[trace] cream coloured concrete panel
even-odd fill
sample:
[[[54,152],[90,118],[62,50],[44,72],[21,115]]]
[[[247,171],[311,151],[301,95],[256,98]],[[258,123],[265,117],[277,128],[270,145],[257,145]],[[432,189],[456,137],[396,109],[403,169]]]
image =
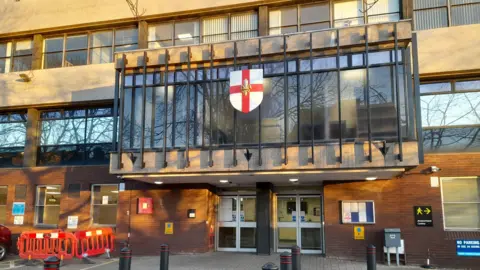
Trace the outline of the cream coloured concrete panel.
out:
[[[114,20],[128,19],[133,17],[131,12],[125,0],[22,0],[18,1],[10,0],[0,0],[0,34],[35,30],[49,28]],[[139,11],[145,10],[144,16],[153,15],[160,15],[179,12],[190,12],[203,9],[212,8],[220,8],[240,4],[245,5],[258,3],[266,1],[254,0],[224,0],[178,1],[156,0],[139,0]]]
[[[436,29],[430,30],[418,31],[419,71],[421,75],[438,73],[453,72],[462,72],[476,70],[480,69],[480,63],[477,59],[480,54],[480,24],[468,25]]]
[[[72,102],[113,99],[115,75],[113,63],[108,64],[88,65],[82,66],[50,69],[0,74],[0,107],[15,106],[36,105],[68,102]],[[30,82],[23,82],[18,75],[23,72],[32,78]]]

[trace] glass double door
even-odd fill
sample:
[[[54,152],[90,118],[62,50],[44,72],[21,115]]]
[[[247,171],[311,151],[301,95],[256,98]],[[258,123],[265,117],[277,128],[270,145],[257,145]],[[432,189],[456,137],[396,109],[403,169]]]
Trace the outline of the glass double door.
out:
[[[256,252],[256,198],[253,196],[221,196],[218,209],[217,226],[217,250],[222,251],[235,251]]]
[[[277,196],[277,252],[290,251],[292,246],[297,245],[302,248],[302,253],[322,253],[322,208],[320,196]]]

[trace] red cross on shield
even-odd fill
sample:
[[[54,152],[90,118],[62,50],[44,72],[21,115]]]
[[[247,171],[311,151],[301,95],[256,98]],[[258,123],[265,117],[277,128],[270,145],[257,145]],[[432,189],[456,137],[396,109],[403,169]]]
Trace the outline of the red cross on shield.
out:
[[[260,105],[263,99],[263,69],[251,69],[249,70],[234,71],[230,73],[230,101],[233,107],[239,111],[245,113],[249,113]]]

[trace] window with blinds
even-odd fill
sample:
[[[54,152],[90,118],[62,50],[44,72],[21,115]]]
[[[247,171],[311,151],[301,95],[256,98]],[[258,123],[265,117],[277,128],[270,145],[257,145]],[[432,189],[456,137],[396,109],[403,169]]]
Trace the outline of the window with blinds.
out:
[[[398,21],[400,18],[400,0],[380,0],[376,2],[365,2],[361,0],[350,0],[348,1],[335,2],[333,6],[334,10],[334,27],[345,27],[359,25],[366,23],[377,23],[393,21]]]
[[[206,18],[202,19],[202,37],[203,43],[207,43],[218,42],[228,40],[246,39],[258,36],[258,18],[256,13],[252,12],[228,15]]]
[[[444,27],[461,25],[474,24],[480,23],[480,0],[450,0],[450,6],[447,0],[414,0],[414,22],[416,30],[424,30]]]
[[[476,177],[442,177],[441,180],[442,195],[444,218],[444,225],[446,230],[476,230],[480,229],[480,178]]]

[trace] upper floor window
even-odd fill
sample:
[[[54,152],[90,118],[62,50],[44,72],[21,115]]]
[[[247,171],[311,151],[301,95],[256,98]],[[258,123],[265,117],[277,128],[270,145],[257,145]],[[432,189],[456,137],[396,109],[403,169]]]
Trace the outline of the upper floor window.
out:
[[[325,29],[330,27],[330,21],[329,2],[310,5],[300,5],[271,10],[269,14],[269,34],[272,35],[291,33],[302,31],[316,30]]]
[[[424,145],[426,151],[435,152],[470,151],[476,151],[480,150],[480,80],[473,80],[459,80],[425,83],[420,86],[421,98]]]
[[[138,41],[137,28],[128,28],[126,29],[120,29],[110,30],[81,34],[73,34],[47,38],[44,40],[43,61],[43,68],[47,69],[50,68],[76,66],[90,64],[108,63],[113,61],[113,51],[120,51],[136,49]]]
[[[93,164],[101,164],[108,163],[110,150],[113,137],[113,116],[111,107],[103,107],[99,108],[77,109],[46,111],[41,113],[41,131],[39,152],[38,165],[58,165]]]
[[[350,0],[346,1],[342,1],[334,2],[333,6],[334,10],[334,27],[345,27],[357,25],[361,25],[367,23],[376,23],[392,21],[398,21],[400,18],[400,4],[399,0],[380,0],[377,2],[367,2],[360,0]]]
[[[444,27],[461,25],[474,24],[480,23],[480,4],[480,0],[450,0],[448,4],[448,0],[414,0],[414,24],[416,30],[421,30]]]
[[[203,18],[199,20],[177,21],[150,25],[148,31],[148,48],[159,48],[177,45],[186,45],[217,42],[228,40],[245,39],[258,36],[258,20],[257,13],[253,12],[247,12],[236,14],[230,14],[219,16]]]
[[[480,177],[441,177],[441,183],[444,219],[444,225],[445,229],[458,230],[476,230],[480,229]]]
[[[4,73],[21,71],[30,70],[32,62],[32,40],[19,40],[17,41],[0,43],[0,73]]]

